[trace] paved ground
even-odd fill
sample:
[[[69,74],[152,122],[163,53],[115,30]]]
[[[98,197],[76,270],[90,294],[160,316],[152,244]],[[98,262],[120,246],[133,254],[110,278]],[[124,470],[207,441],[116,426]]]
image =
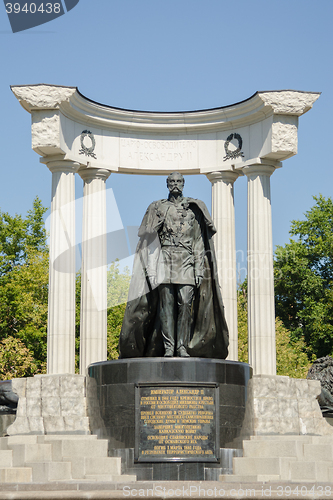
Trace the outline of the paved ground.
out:
[[[297,483],[280,482],[254,483],[229,483],[202,481],[180,481],[176,482],[168,481],[145,482],[141,481],[128,483],[97,482],[79,482],[74,481],[70,482],[5,484],[0,484],[0,500],[88,500],[123,499],[144,498],[183,499],[190,498],[194,500],[200,498],[251,499],[284,499],[288,498],[295,499],[318,499],[333,498],[333,483],[318,483],[314,484],[309,482]]]

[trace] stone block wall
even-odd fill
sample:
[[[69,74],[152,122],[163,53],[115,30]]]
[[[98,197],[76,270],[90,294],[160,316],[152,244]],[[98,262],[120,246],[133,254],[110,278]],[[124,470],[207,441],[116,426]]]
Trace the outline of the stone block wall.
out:
[[[8,427],[7,432],[8,435],[28,434],[90,434],[89,423],[89,419],[87,415],[87,405],[85,381],[85,377],[80,375],[39,375],[30,378],[12,379],[12,390],[18,394],[19,398],[16,418],[13,424]]]
[[[244,420],[240,438],[245,439],[251,436],[268,435],[333,435],[333,428],[325,420],[322,415],[317,398],[321,391],[320,382],[315,380],[295,379],[284,376],[255,375],[248,383],[248,394]]]

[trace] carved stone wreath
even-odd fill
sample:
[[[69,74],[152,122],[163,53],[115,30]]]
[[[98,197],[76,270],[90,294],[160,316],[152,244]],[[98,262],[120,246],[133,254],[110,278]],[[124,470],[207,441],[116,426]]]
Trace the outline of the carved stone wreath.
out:
[[[244,157],[244,155],[242,151],[242,137],[237,133],[233,133],[228,136],[226,141],[224,145],[226,155],[223,160],[225,161],[229,159],[234,159],[238,157]],[[238,142],[238,147],[237,149],[233,151],[229,150],[229,146],[230,142],[235,138]]]
[[[92,158],[97,159],[96,155],[95,155],[94,151],[96,144],[96,142],[93,134],[88,130],[84,130],[81,134],[80,138],[81,148],[79,151],[79,154],[84,154],[87,156],[94,157]],[[85,137],[89,137],[89,140],[90,138],[92,144],[91,147],[89,147],[85,146],[84,141]]]

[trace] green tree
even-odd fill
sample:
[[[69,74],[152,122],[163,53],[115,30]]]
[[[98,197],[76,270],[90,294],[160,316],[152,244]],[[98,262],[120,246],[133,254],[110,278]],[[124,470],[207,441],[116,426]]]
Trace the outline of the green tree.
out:
[[[306,345],[300,340],[292,342],[290,337],[290,333],[283,325],[280,319],[276,318],[275,324],[276,330],[276,334],[277,374],[289,376],[295,378],[305,378],[309,369],[311,364],[306,353]],[[248,363],[248,335],[247,312],[247,304],[246,281],[238,292],[238,349],[239,361]]]
[[[44,227],[43,216],[46,210],[42,205],[40,200],[36,198],[33,203],[33,208],[28,213],[26,219],[19,215],[11,216],[7,213],[0,212],[0,360],[7,366],[5,360],[8,355],[7,350],[11,344],[13,352],[17,354],[17,366],[13,371],[21,369],[19,377],[26,373],[27,376],[37,372],[44,372],[46,364],[46,338],[48,287],[48,252],[46,244],[46,232]],[[25,363],[20,365],[20,352],[25,352]],[[5,372],[1,372],[0,376],[5,377]],[[11,372],[7,370],[7,375]]]
[[[107,322],[108,337],[107,340],[107,347],[108,359],[118,359],[119,354],[118,345],[121,328],[126,307],[126,303],[122,303],[124,304],[119,304],[113,307],[108,309]]]
[[[76,323],[75,328],[75,372],[79,374],[80,356],[80,321],[81,317],[80,314],[81,292],[81,270],[76,275],[76,310],[75,319]]]
[[[107,298],[108,308],[112,308],[120,304],[123,304],[127,302],[128,291],[131,277],[129,268],[127,267],[124,268],[123,272],[120,272],[119,265],[119,261],[117,260],[111,263],[107,274]]]
[[[16,214],[13,216],[5,212],[0,212],[0,276],[3,276],[17,266],[24,263],[27,258],[29,249],[35,249],[36,251],[47,252],[46,239],[46,233],[44,225],[43,216],[47,209],[42,204],[40,199],[36,197],[33,203],[33,208],[29,210],[25,219],[20,215]]]
[[[123,272],[120,272],[119,263],[117,260],[111,264],[109,268],[107,277],[108,291],[108,314],[107,318],[108,330],[108,342],[107,346],[108,354],[108,359],[117,359],[119,354],[118,349],[119,336],[125,311],[129,287],[131,277],[129,269],[126,267]]]
[[[240,362],[248,363],[248,324],[247,301],[247,291],[246,280],[240,287],[237,293],[237,311],[238,319],[237,317],[238,325],[238,358]]]
[[[14,378],[33,376],[38,370],[38,368],[31,352],[20,339],[12,337],[7,337],[0,342],[0,380],[8,380]]]
[[[315,204],[305,215],[305,219],[301,221],[292,221],[290,233],[298,239],[292,239],[283,247],[277,247],[274,264],[275,282],[276,312],[282,321],[284,326],[289,330],[293,341],[304,341],[308,349],[309,358],[333,354],[333,203],[331,198],[326,199],[321,195],[314,198]]]

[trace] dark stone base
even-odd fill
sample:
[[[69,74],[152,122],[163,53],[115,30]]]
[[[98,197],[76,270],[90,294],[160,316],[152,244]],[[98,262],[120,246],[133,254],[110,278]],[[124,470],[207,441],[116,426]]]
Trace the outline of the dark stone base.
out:
[[[109,456],[122,458],[122,474],[133,474],[137,476],[137,480],[141,481],[152,480],[156,481],[167,480],[171,481],[176,480],[182,481],[195,480],[218,481],[221,474],[232,474],[233,470],[232,461],[232,457],[239,457],[243,455],[243,450],[239,449],[230,449],[228,448],[220,449],[220,458],[217,463],[191,462],[186,462],[174,463],[170,462],[156,463],[134,463],[134,448],[128,449],[109,449]]]
[[[98,433],[99,437],[109,439],[109,456],[121,456],[124,468],[123,472],[136,474],[139,480],[215,480],[219,474],[231,472],[232,462],[231,457],[240,451],[234,450],[233,440],[239,437],[244,417],[248,381],[252,375],[252,367],[243,363],[214,359],[197,358],[132,358],[92,364],[88,370],[88,376],[96,380],[100,414],[104,424],[103,429],[91,430]],[[196,462],[158,462],[134,463],[135,433],[135,383],[150,383],[154,384],[171,382],[196,383],[216,382],[219,387],[219,419],[220,445],[222,449],[219,461],[214,463]]]

